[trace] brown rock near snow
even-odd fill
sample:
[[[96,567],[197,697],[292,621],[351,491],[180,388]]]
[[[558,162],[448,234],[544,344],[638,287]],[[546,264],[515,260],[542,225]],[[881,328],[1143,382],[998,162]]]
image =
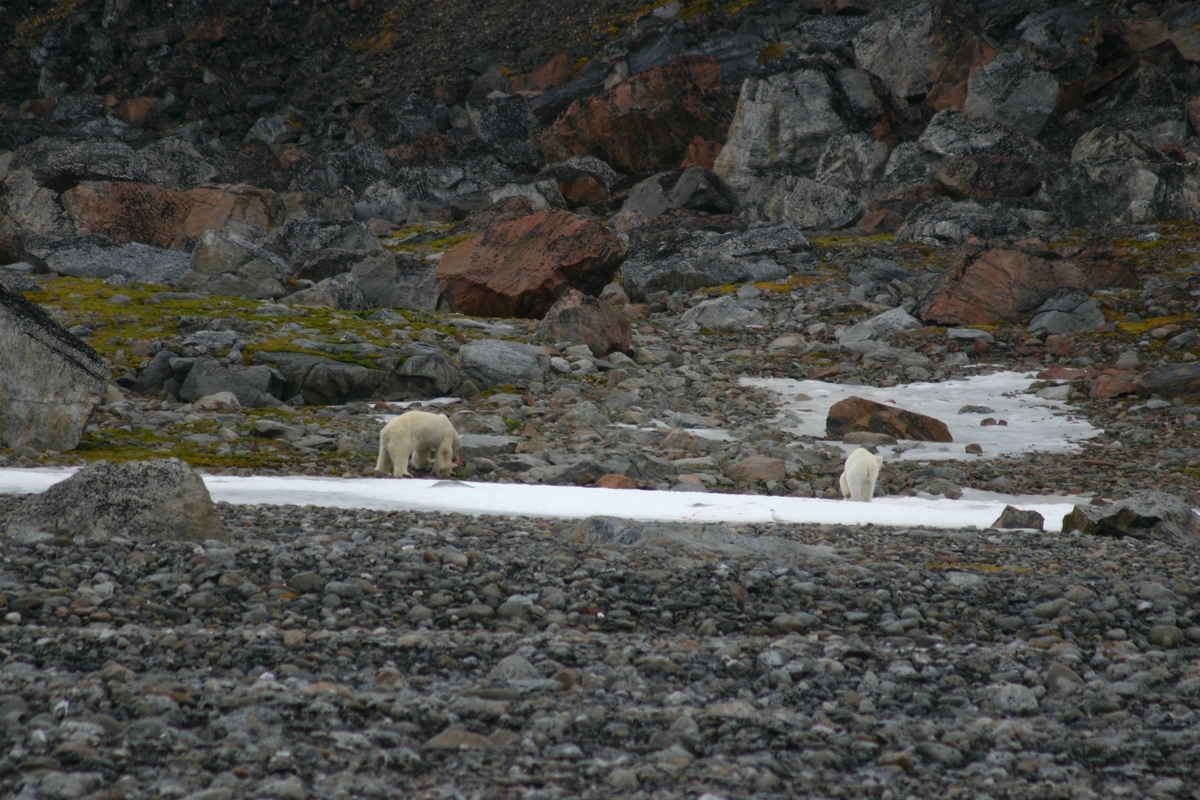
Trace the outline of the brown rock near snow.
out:
[[[920,441],[949,442],[954,441],[945,423],[928,416],[857,397],[851,397],[833,404],[828,413],[826,423],[826,433],[829,438],[842,439],[850,431],[866,431],[890,435],[896,438]]]
[[[535,214],[488,228],[480,235],[458,245],[445,253],[439,262],[437,273],[443,295],[454,311],[477,316],[541,318],[568,289],[574,288],[592,296],[597,295],[612,278],[625,256],[626,246],[620,239],[597,222],[560,210],[546,210]]]
[[[922,301],[920,316],[925,322],[960,325],[987,324],[1002,319],[1011,319],[1037,308],[1059,288],[1072,288],[1088,292],[1107,287],[1137,287],[1137,274],[1108,248],[1084,248],[1060,254],[1036,243],[1011,244],[968,239],[960,248],[951,264],[932,291]]]
[[[683,161],[695,138],[724,143],[735,102],[719,83],[721,68],[716,59],[706,56],[684,56],[639,74],[596,96],[574,103],[539,139],[538,146],[546,162],[560,161],[573,156],[594,155],[630,173],[643,174],[677,167]]]
[[[733,464],[727,470],[728,476],[733,480],[740,482],[755,482],[778,481],[786,479],[786,466],[782,460],[759,454],[755,454]]]
[[[622,311],[609,304],[571,288],[553,305],[539,324],[538,331],[543,340],[549,343],[567,341],[578,344],[587,344],[595,356],[601,357],[615,351],[628,351],[632,345],[630,325],[629,320]]]

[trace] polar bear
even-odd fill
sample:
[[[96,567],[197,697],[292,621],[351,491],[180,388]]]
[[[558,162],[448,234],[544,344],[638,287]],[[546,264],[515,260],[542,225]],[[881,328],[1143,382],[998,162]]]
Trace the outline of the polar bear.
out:
[[[865,448],[860,447],[850,454],[846,460],[844,470],[840,478],[840,486],[843,497],[858,501],[871,502],[884,457],[873,454]]]
[[[414,468],[424,469],[432,453],[434,473],[443,478],[449,477],[455,464],[465,464],[460,456],[461,439],[448,418],[444,415],[415,410],[400,415],[384,426],[380,433],[380,450],[376,468],[377,472],[386,473],[390,471],[396,477],[411,477],[408,468],[410,457]]]

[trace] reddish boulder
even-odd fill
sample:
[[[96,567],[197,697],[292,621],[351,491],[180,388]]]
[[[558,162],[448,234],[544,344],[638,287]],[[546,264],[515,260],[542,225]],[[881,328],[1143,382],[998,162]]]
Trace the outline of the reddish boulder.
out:
[[[612,278],[625,256],[626,247],[620,239],[597,222],[561,210],[546,210],[536,214],[490,227],[481,234],[454,247],[443,255],[436,269],[442,294],[455,312],[478,316],[541,318],[557,299],[573,287],[595,297]]]
[[[857,224],[858,228],[868,234],[879,234],[894,233],[904,224],[904,218],[890,209],[883,208],[866,214]]]
[[[1089,394],[1090,399],[1107,399],[1135,393],[1137,387],[1132,383],[1120,377],[1105,374],[1100,376],[1090,385]]]
[[[622,311],[594,297],[588,296],[575,289],[569,289],[549,310],[538,326],[538,333],[544,341],[551,343],[568,341],[577,344],[586,344],[597,358],[615,351],[628,351],[632,345],[629,320]]]
[[[535,91],[544,91],[564,84],[570,79],[573,61],[570,51],[564,51],[559,53],[544,65],[528,75],[525,88]]]
[[[945,423],[928,416],[857,397],[851,397],[833,404],[828,413],[826,424],[827,437],[840,440],[850,431],[866,431],[889,435],[897,439],[940,442],[952,442],[952,437]]]
[[[100,181],[80,183],[62,194],[61,199],[64,208],[79,232],[102,234],[120,242],[133,241],[167,249],[177,240],[194,201],[184,193],[145,183]]]
[[[619,474],[611,473],[602,476],[596,480],[595,485],[602,488],[621,489],[637,489],[636,485],[632,480],[625,476]]]
[[[711,171],[714,166],[716,159],[723,147],[722,143],[714,141],[705,140],[697,136],[687,148],[684,160],[680,165],[681,169],[691,166],[698,166]]]
[[[1022,197],[1032,194],[1041,187],[1046,171],[1038,165],[1020,158],[983,154],[948,158],[937,171],[935,176],[939,184],[955,199],[976,198],[988,199]]]
[[[1090,292],[1107,287],[1137,287],[1137,274],[1109,248],[1083,248],[1059,254],[1035,242],[1011,244],[968,239],[961,247],[933,290],[922,299],[920,317],[926,322],[957,325],[987,324],[1003,319],[1012,319],[1037,308],[1058,289],[1069,288]]]
[[[786,466],[782,460],[758,454],[754,454],[730,466],[727,470],[728,478],[738,482],[756,482],[779,481],[786,478]]]
[[[716,59],[706,56],[681,56],[663,65],[643,72],[593,97],[576,102],[539,137],[538,146],[546,162],[560,161],[573,156],[594,155],[633,174],[645,174],[678,167],[696,138],[724,143],[736,102],[719,83],[721,67]]]
[[[186,192],[193,202],[176,243],[192,241],[208,230],[220,230],[230,218],[242,220],[267,230],[283,220],[273,220],[270,209],[273,192],[245,184],[230,184],[198,187]]]

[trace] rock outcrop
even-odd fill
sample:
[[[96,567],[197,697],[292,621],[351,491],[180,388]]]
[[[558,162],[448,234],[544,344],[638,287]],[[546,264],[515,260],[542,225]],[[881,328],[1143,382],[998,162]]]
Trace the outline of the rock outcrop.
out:
[[[857,397],[851,397],[833,404],[828,413],[826,423],[827,437],[841,440],[845,434],[851,431],[865,431],[890,435],[897,439],[939,442],[951,442],[953,439],[945,423],[932,417]]]

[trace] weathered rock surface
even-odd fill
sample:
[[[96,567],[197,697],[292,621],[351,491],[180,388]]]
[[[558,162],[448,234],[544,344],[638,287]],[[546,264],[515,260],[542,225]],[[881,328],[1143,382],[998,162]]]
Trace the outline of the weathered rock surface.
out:
[[[1184,364],[1169,364],[1145,372],[1139,375],[1135,382],[1139,394],[1146,395],[1156,393],[1165,397],[1200,396],[1200,363],[1193,362]]]
[[[648,220],[671,209],[682,209],[718,214],[734,213],[738,205],[738,198],[728,185],[714,173],[700,167],[690,167],[658,174],[634,186],[622,207],[621,214],[636,211]]]
[[[539,362],[537,349],[529,345],[492,339],[485,339],[465,345],[459,351],[460,364],[464,374],[481,386],[507,385],[528,382],[541,383],[544,379],[544,371]]]
[[[237,234],[209,231],[202,236],[193,249],[186,273],[178,277],[174,284],[183,289],[258,299],[275,299],[287,294],[283,283],[291,274],[291,267],[278,256]]]
[[[857,397],[851,397],[834,404],[829,410],[826,421],[826,433],[829,438],[840,439],[848,432],[856,430],[887,434],[899,439],[939,442],[949,442],[954,441],[945,423],[928,416]]]
[[[958,246],[969,238],[1006,238],[1028,233],[1029,228],[1027,223],[1008,209],[998,204],[985,206],[971,200],[955,201],[946,197],[935,197],[915,207],[907,216],[904,223],[895,234],[896,242],[918,242],[935,246]]]
[[[191,367],[179,390],[179,397],[192,403],[204,397],[224,392],[232,393],[243,407],[255,408],[280,404],[277,399],[257,387],[239,373],[231,370],[211,360],[200,360]]]
[[[199,474],[185,464],[172,460],[118,463],[99,462],[87,466],[71,477],[28,499],[12,513],[6,524],[5,537],[27,540],[40,534],[79,536],[95,541],[107,541],[119,536],[145,542],[228,540],[228,533]]]
[[[753,221],[778,222],[787,221],[804,230],[828,230],[849,227],[859,220],[866,211],[865,205],[857,196],[846,190],[802,177],[786,176],[776,180],[767,179],[752,187],[747,198],[747,217]]]
[[[1143,491],[1120,501],[1103,506],[1077,505],[1063,520],[1063,531],[1078,530],[1089,535],[1124,536],[1164,540],[1181,544],[1193,544],[1200,539],[1200,521],[1189,505],[1173,495],[1155,491]]]
[[[136,282],[172,286],[176,286],[188,270],[191,259],[187,253],[175,250],[166,250],[135,242],[119,243],[99,234],[79,237],[27,237],[22,252],[25,258],[41,270],[81,278],[108,278],[118,275]]]
[[[626,254],[626,246],[613,234],[594,221],[584,219],[568,212],[547,210],[512,222],[500,224],[446,252],[438,263],[437,274],[443,296],[455,311],[479,316],[540,318],[561,295],[572,287],[594,297],[611,280]]]
[[[567,342],[587,345],[595,357],[601,357],[615,351],[628,351],[632,344],[629,320],[624,313],[610,305],[573,289],[562,296],[549,310],[539,324],[538,335],[548,344]]]
[[[110,379],[109,367],[97,353],[22,295],[0,284],[0,441],[9,448],[33,447],[63,451],[74,449],[79,443],[91,412],[101,401]]]
[[[1060,89],[1059,82],[1052,73],[1037,67],[1031,59],[1021,53],[1008,52],[1002,53],[972,74],[968,81],[968,93],[963,110],[968,113],[996,121],[1019,133],[1036,138],[1048,119],[1054,112]]]
[[[1064,288],[1056,291],[1040,306],[1027,327],[1031,335],[1041,337],[1054,334],[1064,335],[1078,333],[1090,332],[1105,322],[1104,315],[1086,293],[1076,289]]]

